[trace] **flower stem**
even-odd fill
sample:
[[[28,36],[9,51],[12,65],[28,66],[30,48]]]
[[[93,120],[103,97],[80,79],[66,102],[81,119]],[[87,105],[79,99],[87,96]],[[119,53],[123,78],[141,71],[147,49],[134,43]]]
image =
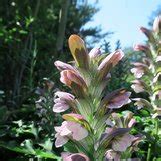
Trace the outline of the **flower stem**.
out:
[[[155,134],[158,135],[158,131],[159,127],[158,124],[159,126],[158,119],[159,118],[156,118],[155,123]]]
[[[147,159],[145,160],[150,161],[151,155],[151,143],[149,143],[148,151],[147,155]]]
[[[154,160],[155,160],[157,153],[157,146],[158,136],[159,126],[159,122],[158,118],[155,118],[155,154],[154,152],[155,156],[153,159]]]

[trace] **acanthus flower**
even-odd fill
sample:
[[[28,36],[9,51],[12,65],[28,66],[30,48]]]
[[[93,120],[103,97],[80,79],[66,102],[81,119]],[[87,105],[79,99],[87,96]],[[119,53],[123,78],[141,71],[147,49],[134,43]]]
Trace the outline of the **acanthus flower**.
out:
[[[144,74],[147,69],[148,71],[148,66],[143,63],[137,62],[132,64],[135,66],[135,67],[131,69],[131,71],[134,75],[136,78],[141,78]]]
[[[70,70],[64,70],[61,72],[61,76],[60,81],[69,87],[72,88],[73,92],[77,95],[80,95],[78,94],[82,95],[83,92],[83,94],[86,93],[87,87],[85,80],[78,74],[80,73]]]
[[[135,52],[136,51],[140,51],[144,52],[147,56],[151,58],[152,56],[152,54],[150,50],[149,46],[141,44],[135,44],[133,48]]]
[[[59,71],[68,70],[70,70],[75,71],[76,69],[72,66],[69,64],[65,63],[61,61],[55,61],[54,64],[57,68]]]
[[[106,106],[110,109],[116,109],[122,107],[122,106],[127,104],[131,102],[131,100],[129,98],[131,94],[131,92],[125,92],[127,91],[123,89],[119,89],[119,90],[114,91],[111,93],[107,94],[103,100],[102,99],[102,104],[104,105],[108,105]]]
[[[150,141],[148,153],[150,160],[153,160],[149,153],[152,150],[151,147],[157,145],[159,136],[159,125],[161,113],[161,106],[160,108],[161,100],[161,82],[160,84],[161,78],[160,68],[161,62],[161,44],[160,40],[161,18],[159,15],[158,17],[156,17],[153,23],[153,28],[151,29],[141,28],[141,31],[147,36],[148,40],[145,46],[138,46],[134,47],[134,50],[141,51],[148,53],[144,57],[143,55],[143,60],[149,60],[143,62],[149,67],[148,70],[144,71],[144,73],[145,77],[140,77],[140,79],[139,80],[135,80],[131,83],[133,83],[132,87],[136,93],[142,92],[145,91],[147,92],[149,98],[139,98],[131,99],[135,101],[135,105],[138,106],[138,109],[145,108],[143,107],[147,108],[144,110],[148,111],[151,122],[152,123],[147,126],[151,128],[152,129],[147,132],[151,134],[151,138],[154,138],[152,145]],[[155,152],[156,156],[154,158],[160,155],[160,153],[159,155],[156,149]],[[154,133],[154,126],[156,130]],[[147,141],[149,141],[147,137]]]
[[[120,50],[118,50],[110,54],[105,58],[104,59],[100,64],[98,68],[98,70],[100,74],[101,79],[106,77],[112,67],[113,67],[117,64],[118,64],[119,61],[124,57],[124,53]]]
[[[55,127],[55,131],[57,132],[55,135],[56,139],[55,144],[56,147],[60,147],[67,143],[70,137],[70,139],[75,139],[73,140],[79,141],[83,139],[88,136],[88,131],[84,128],[78,123],[70,121],[64,121],[61,126],[57,127]]]
[[[73,108],[74,104],[74,98],[75,98],[72,94],[65,92],[64,92],[59,91],[55,93],[55,96],[58,96],[58,98],[54,99],[55,105],[54,103],[53,110],[54,112],[58,113],[66,111],[71,105]]]
[[[131,88],[133,88],[133,90],[137,93],[144,92],[146,87],[145,88],[145,83],[143,81],[139,80],[134,80],[133,82],[132,80],[132,84]]]
[[[125,134],[121,137],[119,137],[113,140],[112,145],[112,149],[115,151],[123,152],[127,150],[127,148],[131,146],[133,141],[135,137],[133,135],[127,134]]]

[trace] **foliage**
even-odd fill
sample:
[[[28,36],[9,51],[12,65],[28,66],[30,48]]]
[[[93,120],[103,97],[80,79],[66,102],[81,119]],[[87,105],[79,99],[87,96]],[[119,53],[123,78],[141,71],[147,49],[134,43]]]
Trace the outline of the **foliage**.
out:
[[[53,126],[57,124],[59,121],[59,117],[53,114],[52,110],[53,102],[54,83],[46,79],[42,82],[42,86],[37,88],[36,92],[39,96],[38,101],[36,101],[36,109],[32,111],[34,118],[27,118],[30,120],[21,120],[13,121],[12,123],[8,124],[4,124],[3,120],[3,116],[2,118],[0,130],[1,135],[0,138],[0,146],[7,149],[20,153],[27,155],[28,155],[29,158],[47,158],[54,159],[58,160],[59,158],[55,153],[54,151],[53,140],[54,131]],[[19,159],[19,155],[16,155],[15,158]],[[59,154],[59,151],[56,152]],[[0,113],[3,114],[4,112]]]
[[[38,92],[37,87],[41,90],[45,81],[43,77],[51,78],[57,84],[57,88],[61,88],[61,86],[58,82],[58,75],[53,66],[53,62],[58,58],[70,60],[70,56],[67,54],[68,50],[64,41],[62,51],[56,51],[56,42],[58,38],[58,32],[60,16],[59,13],[61,10],[62,4],[62,0],[52,1],[54,0],[30,0],[32,1],[24,0],[23,2],[18,0],[12,1],[1,0],[0,13],[2,15],[0,19],[0,44],[1,42],[0,50],[1,52],[0,57],[1,67],[0,74],[4,77],[0,77],[0,90],[1,88],[0,99],[1,107],[0,107],[2,134],[0,141],[3,141],[0,150],[4,157],[4,159],[10,159],[10,153],[12,159],[12,153],[15,157],[19,157],[18,153],[13,153],[9,151],[4,151],[4,147],[14,150],[11,144],[6,144],[14,139],[14,143],[19,150],[19,151],[23,152],[21,143],[29,139],[33,144],[33,149],[42,149],[40,145],[42,138],[53,139],[52,135],[54,134],[53,128],[53,124],[56,124],[60,121],[58,116],[53,114],[52,109],[53,91],[45,91],[45,95],[40,97],[45,97],[46,101],[42,106],[42,108],[35,108],[35,102],[38,98],[34,91]],[[80,34],[85,38],[89,36],[95,40],[106,35],[99,32],[102,30],[98,27],[88,28],[83,27],[87,22],[91,21],[93,16],[98,10],[96,7],[84,2],[73,0],[71,0],[69,6],[64,40],[66,40],[70,34],[76,32]],[[23,122],[23,127],[31,129],[30,128],[34,121],[34,127],[38,130],[39,140],[32,139],[28,132],[22,131],[21,135],[11,136],[12,130],[16,128],[16,134],[20,127],[15,125],[12,121],[21,121]],[[8,133],[3,129],[7,127]],[[47,112],[42,114],[42,111],[46,111]],[[41,126],[41,130],[39,130]]]
[[[44,76],[50,78],[55,77],[55,82],[57,81],[55,71],[53,71],[53,61],[60,57],[60,58],[69,60],[69,56],[66,54],[68,51],[66,47],[66,42],[63,48],[64,54],[59,53],[55,50],[55,46],[57,38],[57,33],[59,21],[59,11],[61,7],[61,1],[53,1],[51,0],[47,1],[43,1],[37,0],[36,3],[25,0],[23,3],[20,1],[15,1],[15,2],[3,0],[0,11],[3,16],[0,21],[1,33],[0,39],[1,43],[1,53],[0,59],[2,63],[0,68],[2,69],[0,74],[4,76],[0,80],[1,88],[4,92],[5,96],[5,104],[10,107],[13,106],[18,108],[26,102],[29,103],[34,101],[30,97],[34,90],[37,85],[38,80],[41,80]],[[88,5],[84,5],[84,3],[77,3],[73,1],[70,5],[69,9],[65,37],[65,41],[71,33],[79,33],[85,37],[90,36],[101,38],[100,30],[97,28],[83,29],[83,27],[93,16],[97,11],[94,6]],[[47,59],[50,57],[52,59]]]

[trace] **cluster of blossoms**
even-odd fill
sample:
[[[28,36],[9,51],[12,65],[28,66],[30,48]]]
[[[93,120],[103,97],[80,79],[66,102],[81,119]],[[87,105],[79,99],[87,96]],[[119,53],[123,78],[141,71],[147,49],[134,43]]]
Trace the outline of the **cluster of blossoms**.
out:
[[[73,66],[60,61],[56,61],[55,65],[60,72],[60,81],[71,89],[73,95],[69,93],[61,91],[57,91],[55,94],[55,103],[52,110],[57,113],[63,113],[62,117],[64,120],[60,126],[55,127],[56,134],[55,135],[56,139],[55,144],[56,147],[60,147],[64,146],[65,152],[61,154],[64,161],[106,161],[112,159],[116,160],[130,158],[132,154],[132,152],[136,150],[140,137],[132,135],[129,133],[135,123],[132,112],[127,112],[121,115],[115,112],[121,107],[131,102],[129,98],[131,93],[126,91],[125,89],[118,89],[110,93],[105,94],[105,88],[111,77],[109,71],[123,58],[124,54],[120,49],[108,55],[102,54],[99,48],[94,48],[88,53],[83,40],[78,35],[71,35],[69,39],[69,47],[74,59]]]
[[[160,69],[161,63],[161,17],[159,16],[155,18],[153,25],[153,29],[151,30],[141,27],[140,30],[147,36],[148,40],[146,45],[138,44],[134,46],[134,50],[137,51],[141,51],[145,53],[144,57],[142,58],[142,62],[137,62],[133,63],[134,67],[134,68],[131,69],[131,71],[134,75],[136,79],[132,83],[134,84],[130,87],[132,87],[136,93],[145,92],[149,93],[149,100],[146,100],[142,98],[135,98],[134,100],[139,109],[143,107],[149,107],[150,110],[153,118],[155,118],[161,116],[161,82],[160,84],[161,78],[161,67]]]
[[[36,123],[40,125],[44,128],[47,129],[52,126],[53,126],[54,122],[58,121],[53,116],[53,112],[52,108],[53,104],[53,100],[54,94],[56,90],[54,87],[54,82],[46,78],[42,78],[44,79],[38,84],[40,85],[36,88],[35,92],[38,96],[38,100],[34,103],[36,103],[36,110],[35,114],[39,117],[39,122]],[[50,132],[51,132],[51,130],[47,130]],[[48,124],[48,126],[45,125]]]
[[[150,134],[147,138],[149,144],[147,156],[147,160],[151,160],[153,158],[160,157],[160,150],[158,150],[161,146],[161,119],[160,121],[161,115],[161,17],[159,16],[157,17],[156,17],[153,23],[153,27],[152,30],[147,29],[143,27],[140,28],[143,33],[147,36],[148,40],[146,44],[147,45],[138,44],[134,46],[134,50],[144,52],[144,55],[142,59],[142,62],[137,62],[132,64],[135,66],[131,70],[131,71],[134,75],[136,79],[136,80],[132,81],[132,87],[136,93],[146,92],[148,94],[149,98],[150,99],[138,98],[132,99],[135,101],[135,105],[140,109],[144,107],[150,112],[150,116],[151,124],[148,125],[151,130],[148,130],[149,135]],[[152,153],[153,150],[153,155]]]

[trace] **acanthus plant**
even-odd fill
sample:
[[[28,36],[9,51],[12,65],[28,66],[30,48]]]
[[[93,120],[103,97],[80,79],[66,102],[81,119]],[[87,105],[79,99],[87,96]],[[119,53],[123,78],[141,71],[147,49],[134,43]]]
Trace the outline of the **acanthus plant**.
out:
[[[88,53],[83,40],[78,35],[71,35],[68,42],[70,50],[74,59],[73,66],[60,61],[56,61],[55,65],[60,72],[60,81],[70,88],[73,94],[62,91],[56,91],[55,96],[53,111],[57,113],[63,113],[62,117],[64,120],[61,125],[55,127],[56,134],[55,135],[56,139],[55,144],[56,147],[64,147],[65,152],[62,153],[63,161],[76,161],[80,160],[85,161],[106,161],[112,159],[116,160],[129,158],[132,157],[132,153],[137,149],[137,145],[141,137],[130,134],[132,128],[136,121],[133,117],[133,113],[128,111],[128,112],[120,114],[116,113],[117,110],[123,106],[131,102],[129,98],[131,94],[124,89],[118,89],[110,93],[105,93],[105,88],[111,78],[109,73],[112,68],[119,63],[120,60],[124,57],[124,53],[120,49],[108,55],[102,54],[99,48],[94,48]]]
[[[149,147],[147,156],[147,160],[151,160],[153,158],[157,157],[161,157],[161,119],[160,121],[161,115],[161,17],[160,16],[156,17],[153,23],[153,26],[152,30],[141,27],[140,30],[145,34],[148,39],[148,40],[145,45],[143,44],[137,44],[133,47],[135,51],[140,51],[145,53],[142,59],[142,62],[137,62],[133,63],[134,67],[131,71],[136,79],[131,83],[133,83],[131,87],[133,88],[136,93],[140,93],[145,92],[148,94],[149,98],[147,99],[142,98],[138,98],[132,99],[135,101],[135,105],[140,109],[144,107],[150,112],[150,118],[149,118],[151,122],[148,126],[149,126],[150,132],[149,131],[147,132],[151,134],[147,138],[149,143]],[[147,117],[146,120],[148,119]]]

